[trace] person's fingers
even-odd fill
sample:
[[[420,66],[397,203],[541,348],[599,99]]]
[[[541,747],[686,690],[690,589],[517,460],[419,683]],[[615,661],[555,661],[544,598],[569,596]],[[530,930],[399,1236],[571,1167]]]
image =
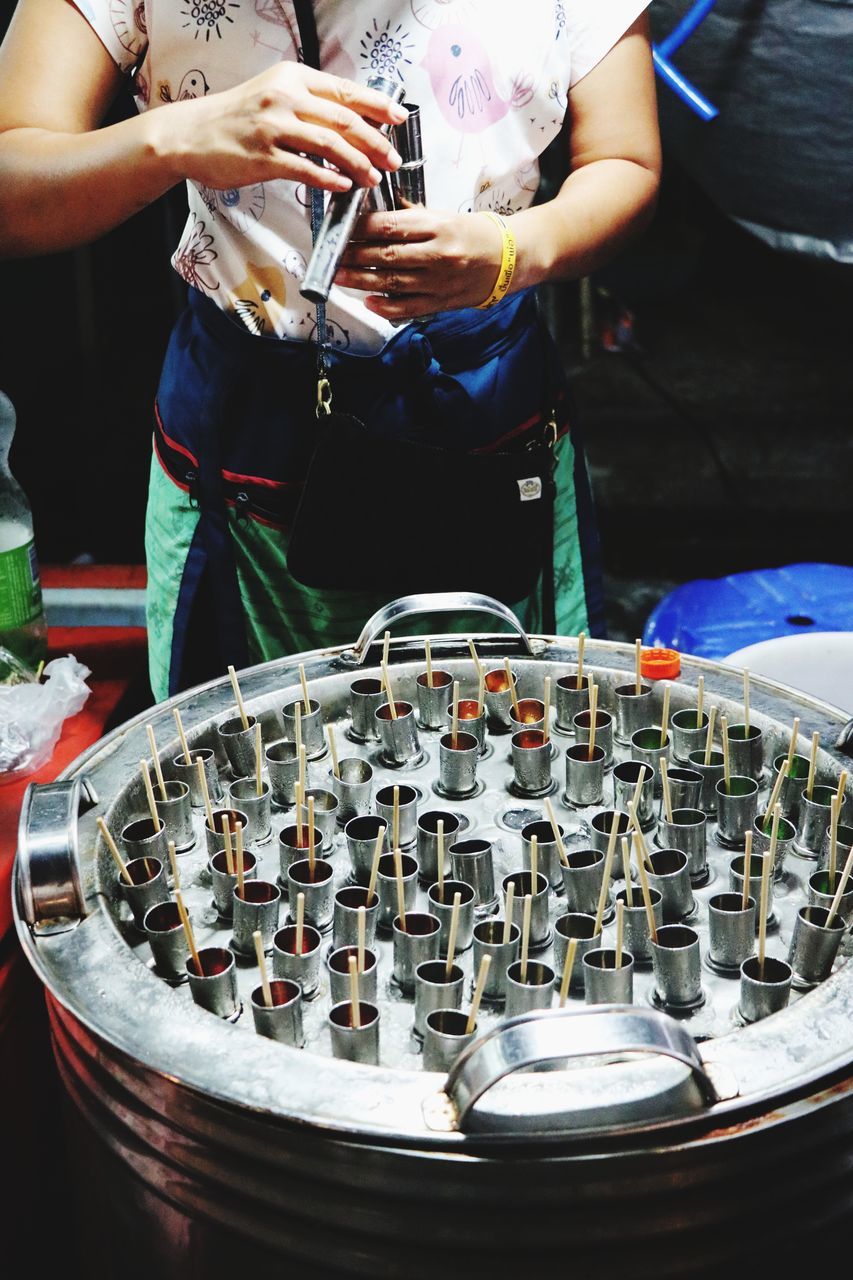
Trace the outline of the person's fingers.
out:
[[[398,299],[370,295],[365,300],[365,305],[368,310],[388,320],[411,320],[443,310],[449,309],[447,302],[439,301],[434,295],[417,294]]]
[[[306,124],[291,115],[277,129],[273,121],[273,127],[276,146],[296,152],[304,152],[311,156],[320,156],[348,175],[360,186],[376,186],[381,180],[381,174],[372,164],[369,158],[335,132],[315,125]]]
[[[403,123],[409,114],[401,105],[395,104],[385,95],[350,80],[305,67],[304,80],[311,92],[347,108],[373,121],[390,125]]]
[[[422,273],[417,272],[357,270],[341,267],[336,274],[335,283],[345,288],[360,290],[370,293],[397,295],[419,294],[423,292],[425,282]]]
[[[403,242],[429,240],[435,236],[437,227],[436,214],[419,206],[404,210],[384,212],[368,212],[362,216],[356,226],[351,243],[356,244],[368,242]]]
[[[350,190],[353,184],[351,178],[330,168],[317,165],[308,158],[284,149],[278,157],[271,157],[268,163],[271,167],[264,174],[263,181],[270,181],[279,178],[305,184],[310,187],[316,187],[333,192],[345,192]]]
[[[389,269],[409,271],[433,268],[439,265],[449,265],[434,241],[424,240],[406,242],[392,241],[361,243],[350,241],[342,258],[342,265],[354,269]]]
[[[388,138],[363,120],[360,115],[339,103],[330,101],[309,93],[295,108],[296,116],[307,124],[321,126],[341,136],[351,145],[369,157],[373,164],[388,169],[397,169],[402,161]]]

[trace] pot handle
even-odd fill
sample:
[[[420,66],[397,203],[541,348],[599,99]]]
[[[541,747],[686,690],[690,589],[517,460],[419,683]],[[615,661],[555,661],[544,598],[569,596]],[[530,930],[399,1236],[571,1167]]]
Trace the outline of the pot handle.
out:
[[[406,596],[389,603],[375,613],[366,623],[353,649],[353,654],[358,665],[363,664],[372,643],[394,624],[405,618],[436,613],[452,613],[471,612],[495,617],[507,623],[517,634],[526,652],[532,655],[533,651],[529,638],[517,618],[506,605],[494,598],[476,593],[459,592],[455,593],[425,593]]]
[[[83,918],[85,911],[78,856],[78,821],[84,784],[79,777],[69,781],[29,785],[25,793],[19,822],[16,873],[18,902],[21,915],[30,926],[59,918]],[[93,797],[87,791],[87,800]]]
[[[689,1066],[707,1106],[737,1095],[737,1086],[710,1064],[704,1063],[695,1040],[681,1024],[661,1012],[624,1005],[599,1006],[576,1011],[568,1009],[535,1012],[506,1021],[471,1045],[452,1066],[444,1087],[445,1119],[451,1121],[447,1127],[464,1132],[468,1127],[474,1105],[498,1082],[521,1068],[556,1060],[633,1053],[663,1055]]]

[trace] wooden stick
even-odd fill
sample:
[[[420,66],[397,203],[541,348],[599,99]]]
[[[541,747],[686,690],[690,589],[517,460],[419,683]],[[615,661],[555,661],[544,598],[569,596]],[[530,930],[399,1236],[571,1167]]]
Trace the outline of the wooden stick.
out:
[[[820,732],[814,731],[812,735],[808,777],[805,793],[808,799],[812,800],[816,772],[817,756],[820,744]]]
[[[705,768],[710,766],[713,749],[713,743],[717,710],[716,706],[711,706],[709,713],[709,723],[707,733],[704,761]]]
[[[636,804],[633,799],[629,807],[629,818],[633,829],[635,842],[640,852],[641,858],[649,869],[652,869],[651,858],[647,842],[641,828],[637,814]]]
[[[162,801],[166,801],[168,797],[157,746],[154,731],[151,725],[147,725],[146,730],[152,757],[152,762]]]
[[[512,673],[509,658],[504,659],[504,667],[509,686],[513,708],[517,719],[520,719],[519,706],[519,701]]]
[[[594,755],[597,726],[598,694],[598,686],[593,680],[590,693],[590,706],[589,713],[590,733],[588,747],[588,760],[592,760]]]
[[[724,781],[726,793],[730,795],[730,761],[729,752],[728,721],[725,715],[721,717],[721,739],[723,755],[724,769]]]
[[[130,884],[134,884],[116,844],[103,818],[99,817],[97,820],[97,825],[106,844],[110,853],[114,860],[125,883]]]
[[[180,877],[177,863],[176,846],[174,841],[169,841],[167,846],[169,860],[173,878],[173,885],[175,890],[181,890]]]
[[[645,866],[639,852],[639,847],[635,842],[634,848],[637,855],[637,862],[643,900],[646,912],[650,936],[653,942],[657,943],[657,930],[654,917],[654,913]]]
[[[350,981],[351,1007],[351,1019],[353,1029],[361,1029],[360,1010],[360,998],[357,959],[351,955],[348,960],[349,977]]]
[[[312,884],[314,883],[316,855],[315,846],[315,830],[314,821],[315,807],[314,796],[308,797],[308,852],[309,869]]]
[[[249,728],[249,722],[238,681],[235,669],[233,665],[228,665],[228,672],[232,686],[239,714],[244,731]]]
[[[764,854],[762,869],[760,896],[760,914],[758,952],[759,973],[760,981],[764,980],[766,937],[766,928],[767,904],[769,889],[769,876],[775,852],[775,845],[771,842],[770,850]]]
[[[263,794],[262,763],[262,734],[260,721],[256,719],[255,730],[255,755],[256,771],[256,795],[260,798]]]
[[[560,859],[563,866],[568,866],[568,858],[564,843],[554,809],[550,798],[545,798],[545,807],[548,818],[551,825],[555,841],[557,845]]]
[[[183,750],[186,765],[190,766],[192,762],[190,751],[179,708],[175,707],[173,710],[173,715],[175,720],[180,742]]]
[[[532,897],[529,893],[524,898],[522,924],[521,951],[521,969],[520,974],[521,982],[526,984],[527,978],[529,950]]]
[[[303,821],[302,816],[304,801],[304,790],[302,782],[298,780],[295,785],[295,797],[297,840],[297,845],[300,850],[303,846]]]
[[[566,1002],[579,941],[577,938],[571,938],[567,948],[559,993],[559,1008],[565,1007]]]
[[[366,907],[363,906],[358,908],[357,915],[357,944],[358,968],[360,973],[365,973],[366,955]]]
[[[477,718],[482,717],[484,709],[485,685],[485,669],[481,667],[479,672],[478,681],[477,710]]]
[[[396,880],[398,904],[398,913],[401,931],[406,934],[407,928],[401,854],[399,848],[395,848],[394,853],[395,876]]]
[[[188,946],[196,971],[197,976],[204,976],[190,920],[180,890],[175,895],[176,903]]]
[[[785,776],[785,770],[783,766],[778,771],[774,786],[771,793],[767,808],[764,813],[762,821],[762,828],[765,834],[767,834],[767,826],[771,818],[773,811],[777,804]]]
[[[462,895],[457,891],[454,895],[448,940],[448,949],[445,973],[449,982],[454,964],[455,952],[458,930]]]
[[[395,696],[392,688],[388,671],[387,665],[383,663],[383,675],[385,684],[387,701],[392,719],[394,720],[398,719]]]
[[[253,938],[258,966],[260,972],[261,984],[263,992],[264,1003],[267,1008],[273,1007],[273,1000],[265,960],[262,936],[259,930],[253,931]]]
[[[550,735],[550,714],[551,692],[551,676],[546,676],[544,682],[544,693],[543,700],[544,706],[543,729],[543,744],[548,743]]]
[[[304,794],[307,788],[307,748],[303,742],[299,748],[299,778],[304,800]]]
[[[787,777],[792,777],[793,759],[797,752],[797,740],[800,721],[798,717],[795,717],[793,722],[791,739],[784,771]]]
[[[458,748],[459,712],[460,681],[453,681],[452,713],[451,743],[454,750]]]
[[[671,800],[671,792],[668,774],[668,766],[665,758],[661,758],[661,779],[665,813],[667,822],[673,824],[673,816]]]
[[[626,902],[632,910],[634,906],[633,893],[633,886],[630,868],[630,843],[628,837],[622,837],[621,842],[623,865],[623,871],[625,882]]]
[[[437,881],[438,885],[439,901],[444,904],[444,870],[445,850],[444,819],[439,819],[437,823],[437,863],[438,877]]]
[[[155,834],[160,830],[161,820],[157,810],[156,801],[151,781],[147,760],[143,759],[139,762],[151,818],[154,828]]]
[[[341,778],[335,731],[334,726],[330,723],[327,727],[327,732],[330,752],[332,760],[332,771],[334,778],[340,781]]]
[[[848,769],[841,770],[836,791],[836,800],[839,810],[839,816],[844,802],[846,785],[848,777]]]
[[[506,892],[505,914],[502,937],[502,944],[506,945],[510,940],[513,921],[513,914],[515,887],[514,882],[510,882]]]
[[[830,840],[830,848],[828,869],[830,880],[830,884],[834,884],[837,864],[837,855],[838,829],[840,814],[840,807],[836,798],[831,805]]]
[[[429,689],[433,689],[434,685],[433,678],[433,674],[431,650],[431,643],[428,638],[425,642],[426,667],[427,677],[427,685]]]
[[[748,670],[744,669],[743,683],[744,695],[744,716],[745,736],[748,737],[750,730],[750,675]]]
[[[387,668],[389,660],[390,631],[385,630],[383,637],[383,646],[381,664],[382,668],[383,680],[387,696],[390,692],[385,681],[387,673]]]
[[[294,720],[295,740],[296,754],[300,764],[300,780],[304,783],[304,778],[302,778],[302,754],[303,750],[302,729],[302,703],[297,701],[294,707]]]
[[[229,815],[225,814],[222,819],[222,832],[223,836],[227,870],[229,875],[234,875],[235,868]]]
[[[530,878],[531,894],[536,895],[538,884],[538,838],[536,834],[533,834],[530,841]]]
[[[399,785],[395,785],[393,789],[392,820],[392,837],[391,846],[395,851],[399,846],[399,829],[400,825],[399,804],[400,789]]]
[[[477,673],[478,679],[485,676],[485,669],[481,663],[475,647],[473,639],[469,637],[468,642],[469,651]]]
[[[299,667],[300,685],[301,683],[304,711],[306,716],[311,714],[311,701],[308,689],[305,671],[304,663],[300,663]]]
[[[477,1016],[482,999],[492,960],[491,956],[487,954],[482,957],[478,975],[477,982],[466,1027],[466,1035],[472,1034],[475,1030]]]
[[[671,686],[668,682],[664,690],[661,728],[660,747],[662,748],[666,745],[669,721],[671,692]]]
[[[303,951],[304,919],[305,911],[305,895],[301,891],[297,896],[296,919],[296,954],[301,955]]]
[[[379,864],[382,854],[382,850],[387,827],[381,827],[377,834],[372,861],[370,878],[368,888],[368,905],[372,905],[373,899],[376,893],[376,883],[378,875]]]
[[[586,639],[585,631],[581,631],[578,635],[578,653],[576,679],[576,688],[579,692],[583,687],[585,647]]]
[[[642,642],[639,638],[635,640],[635,695],[638,696],[642,693]]]
[[[624,905],[621,899],[616,902],[616,941],[614,962],[614,966],[617,970],[622,967],[622,958],[624,934]]]
[[[700,729],[702,725],[702,721],[704,709],[704,698],[705,680],[704,676],[699,676],[697,684],[697,711],[696,728]]]
[[[849,853],[827,917],[825,927],[830,928],[837,913],[849,879],[850,875],[853,870],[853,847]]]
[[[753,834],[752,830],[747,830],[745,837],[744,866],[744,877],[741,908],[743,911],[747,910],[750,894],[750,876],[753,841]]]
[[[603,876],[595,921],[593,936],[597,936],[601,933],[604,914],[609,895],[611,873],[617,836],[619,818],[618,811],[614,811],[603,871]]]
[[[196,760],[197,773],[205,811],[207,824],[211,831],[215,832],[213,813],[207,780],[205,769],[204,760],[200,758]]]
[[[238,892],[242,900],[245,886],[244,867],[243,829],[241,823],[237,822],[235,830],[236,836],[236,868]]]

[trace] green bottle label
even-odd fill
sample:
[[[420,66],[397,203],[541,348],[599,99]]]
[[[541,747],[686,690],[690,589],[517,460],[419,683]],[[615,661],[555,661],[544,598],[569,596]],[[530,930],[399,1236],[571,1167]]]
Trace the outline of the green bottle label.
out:
[[[34,541],[30,541],[22,546],[0,553],[0,631],[10,631],[36,620],[42,612],[42,603],[39,570]]]

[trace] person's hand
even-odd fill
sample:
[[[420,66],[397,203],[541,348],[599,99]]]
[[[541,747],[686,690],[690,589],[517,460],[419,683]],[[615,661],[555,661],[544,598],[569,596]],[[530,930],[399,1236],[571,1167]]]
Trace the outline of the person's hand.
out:
[[[227,189],[283,178],[334,191],[346,191],[353,185],[374,186],[382,179],[379,170],[399,168],[400,159],[390,143],[369,120],[378,124],[402,123],[408,113],[385,96],[353,82],[296,63],[280,62],[252,79],[224,91],[158,108],[155,115],[162,119],[164,147],[168,147],[181,176],[215,189]],[[307,157],[320,156],[335,168],[321,167]]]
[[[335,283],[343,287],[366,291],[365,306],[388,320],[409,320],[441,311],[478,306],[489,297],[495,285],[502,260],[502,234],[492,220],[477,214],[449,214],[413,207],[394,212],[369,213],[360,222],[346,250]]]

